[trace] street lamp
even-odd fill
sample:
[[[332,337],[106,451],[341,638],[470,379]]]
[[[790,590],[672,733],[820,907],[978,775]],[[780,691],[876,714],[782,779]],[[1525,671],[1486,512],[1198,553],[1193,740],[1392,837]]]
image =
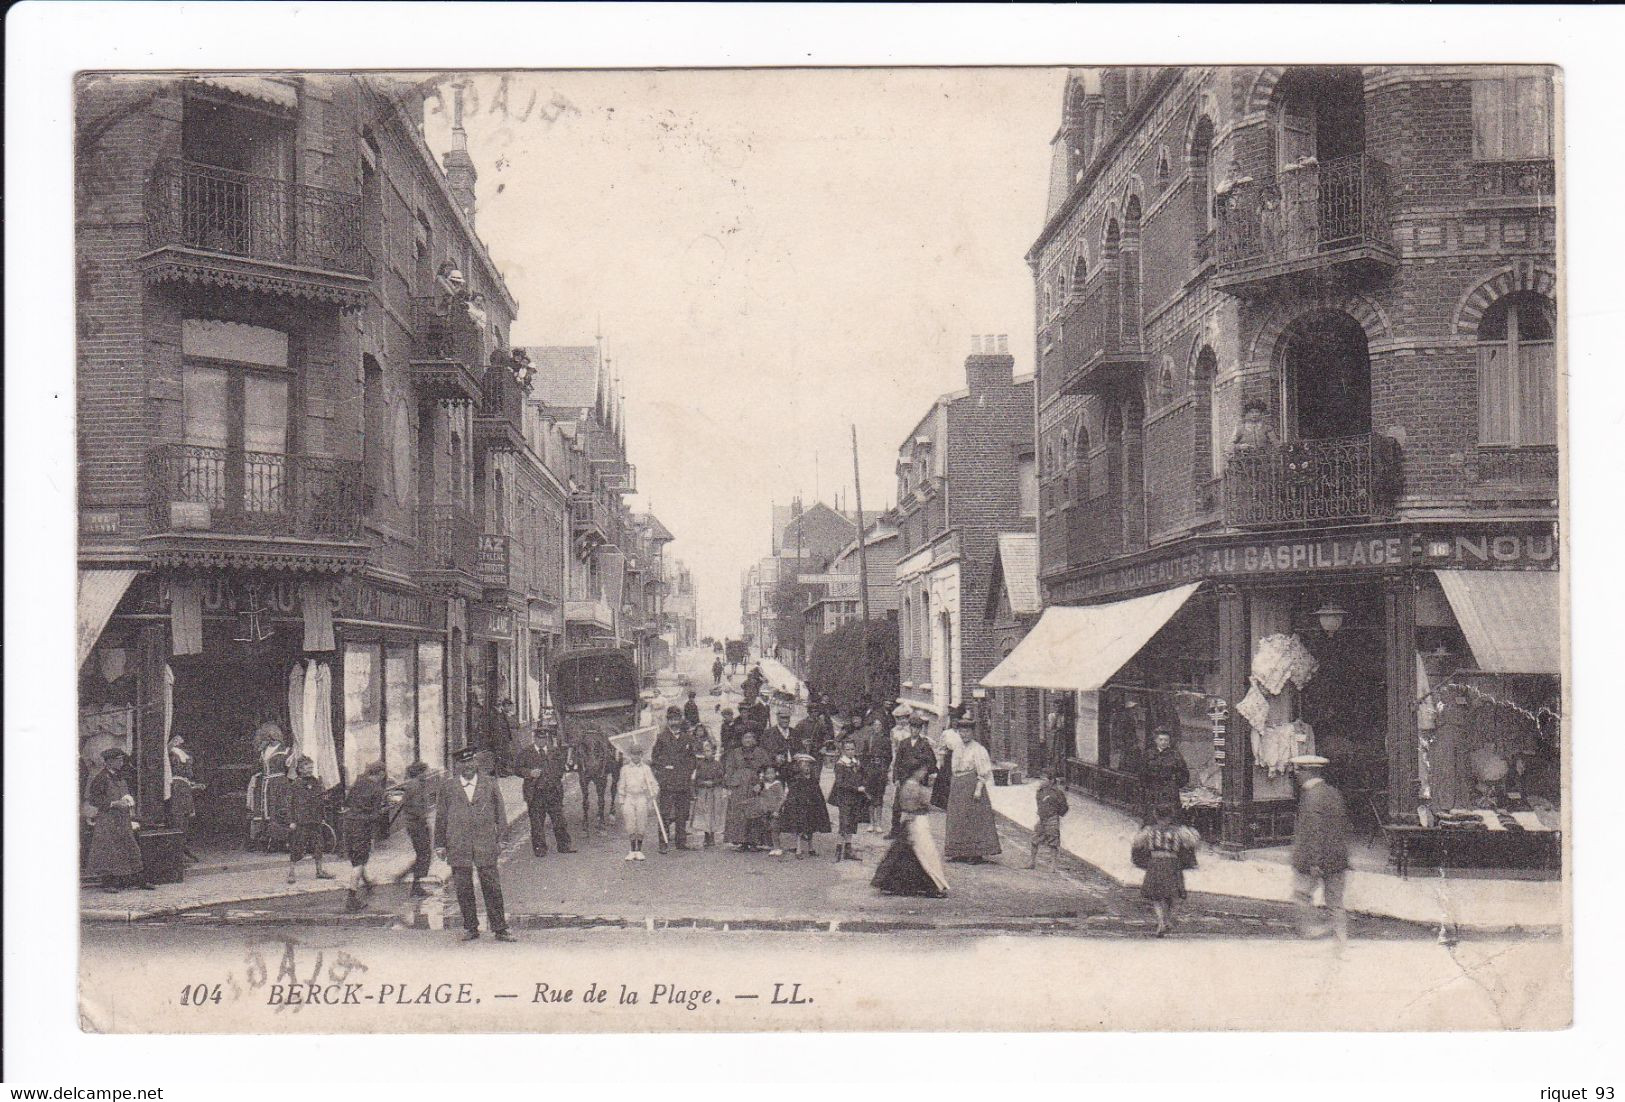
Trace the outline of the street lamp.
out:
[[[1328,602],[1320,607],[1315,614],[1323,631],[1329,636],[1335,635],[1343,625],[1347,613],[1345,609],[1333,602]]]

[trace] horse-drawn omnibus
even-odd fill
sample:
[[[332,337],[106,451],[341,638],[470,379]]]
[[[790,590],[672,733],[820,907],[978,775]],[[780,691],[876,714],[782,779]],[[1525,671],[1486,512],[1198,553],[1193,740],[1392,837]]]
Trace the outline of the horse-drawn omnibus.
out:
[[[584,826],[590,827],[588,791],[596,789],[598,797],[598,818],[601,825],[606,821],[606,801],[614,802],[619,770],[618,756],[608,740],[610,736],[637,728],[642,708],[640,674],[635,656],[628,648],[572,648],[561,652],[550,662],[550,694],[559,721],[561,742],[567,747],[580,780]]]

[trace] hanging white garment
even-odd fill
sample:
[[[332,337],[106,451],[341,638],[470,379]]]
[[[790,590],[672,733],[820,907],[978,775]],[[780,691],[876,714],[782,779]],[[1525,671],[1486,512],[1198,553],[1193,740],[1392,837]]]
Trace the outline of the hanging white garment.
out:
[[[290,669],[288,692],[288,710],[291,753],[295,756],[304,753],[303,746],[305,739],[303,718],[305,695],[305,669],[303,663],[295,662]]]
[[[326,788],[335,787],[341,780],[338,757],[332,726],[332,669],[326,663],[311,661],[306,674],[306,697],[310,703],[305,713],[306,723],[306,753],[315,763],[318,778]]]
[[[170,739],[172,735],[173,715],[174,674],[172,668],[166,663],[164,675],[163,720],[163,741],[164,745],[162,786],[165,801],[171,798],[174,778],[172,767],[171,755],[168,749]]]

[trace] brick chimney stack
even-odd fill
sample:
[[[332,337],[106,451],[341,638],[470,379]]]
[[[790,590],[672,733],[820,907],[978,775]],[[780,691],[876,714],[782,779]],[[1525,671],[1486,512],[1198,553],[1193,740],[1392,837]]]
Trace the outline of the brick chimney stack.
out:
[[[444,169],[453,198],[472,225],[476,209],[476,187],[477,173],[468,150],[468,137],[463,125],[463,83],[454,87],[454,110],[452,134],[453,146],[444,154]]]
[[[972,395],[984,393],[999,388],[1008,388],[1013,385],[1014,361],[1008,350],[1008,336],[1004,334],[972,335],[971,351],[965,362],[967,386]]]

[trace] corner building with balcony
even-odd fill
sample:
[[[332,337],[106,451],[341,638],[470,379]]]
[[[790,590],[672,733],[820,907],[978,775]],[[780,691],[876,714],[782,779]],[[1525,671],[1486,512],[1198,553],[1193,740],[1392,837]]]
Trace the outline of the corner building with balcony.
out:
[[[1234,851],[1288,839],[1295,805],[1284,758],[1310,751],[1327,756],[1357,823],[1370,832],[1475,803],[1498,761],[1556,778],[1560,732],[1555,215],[1552,71],[1538,68],[1376,66],[1360,68],[1113,68],[1070,71],[1055,139],[1047,220],[1028,257],[1037,285],[1039,550],[1045,616],[987,683],[1041,689],[1064,734],[1050,750],[1075,788],[1139,814],[1146,807],[1139,774],[1156,728],[1168,729],[1193,775],[1186,807],[1206,834]]]
[[[425,89],[383,77],[85,75],[78,88],[77,208],[80,555],[79,657],[82,752],[115,742],[134,751],[139,821],[164,823],[167,735],[184,735],[206,789],[197,807],[199,840],[240,840],[262,737],[273,730],[313,757],[328,785],[347,781],[379,759],[394,779],[416,758],[438,767],[469,737],[470,657],[494,579],[482,572],[478,503],[493,476],[487,454],[520,445],[497,440],[505,379],[518,377],[506,340],[516,306],[473,227],[475,180],[460,125],[443,169],[421,136]]]

